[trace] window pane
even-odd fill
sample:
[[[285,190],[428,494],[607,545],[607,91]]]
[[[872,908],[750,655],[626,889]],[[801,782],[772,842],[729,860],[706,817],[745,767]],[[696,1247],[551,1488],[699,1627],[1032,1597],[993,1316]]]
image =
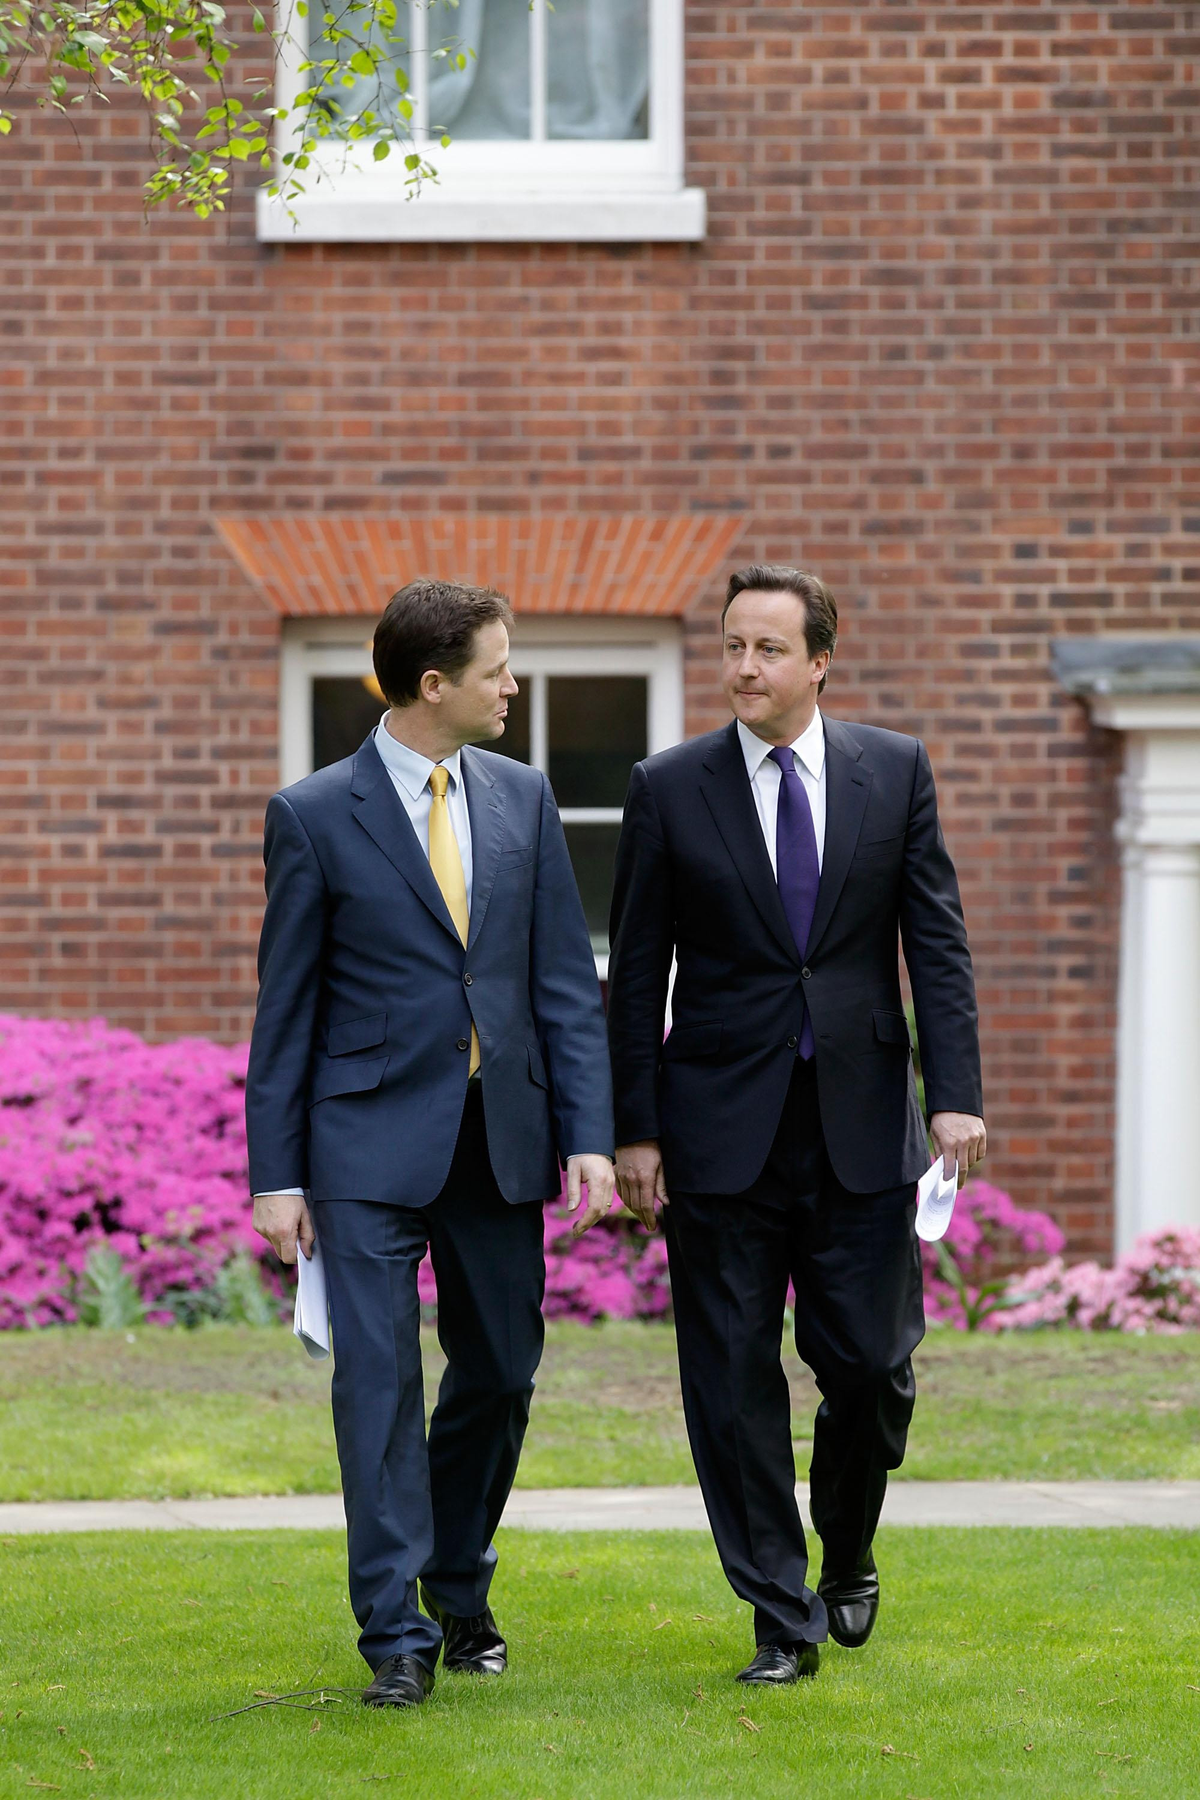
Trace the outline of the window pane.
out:
[[[312,686],[314,769],[319,769],[356,752],[379,721],[387,705],[366,687],[359,677],[314,678]]]
[[[620,831],[620,825],[567,824],[564,828],[567,844],[579,889],[594,953],[606,954],[609,948],[608,927],[617,845]]]
[[[429,114],[431,132],[435,139],[444,131],[457,140],[528,140],[530,133],[530,0],[461,0],[456,8],[434,3],[429,11],[429,41],[432,49],[449,45],[448,57],[430,61]],[[459,54],[466,55],[466,66],[460,70],[452,65]]]
[[[649,0],[554,0],[554,10],[547,8],[546,21],[548,75],[547,136],[552,139],[627,140],[648,137],[649,45]]]
[[[648,684],[646,677],[571,677],[551,677],[548,683],[549,776],[558,806],[622,806],[633,764],[646,756]]]
[[[530,706],[528,686],[518,678],[520,691],[508,701],[508,716],[504,734],[500,738],[485,741],[481,747],[526,763],[530,762]]]
[[[324,75],[328,85],[319,106],[324,113],[346,119],[368,110],[407,134],[410,122],[399,114],[400,102],[411,97],[411,65],[409,53],[410,16],[407,0],[397,0],[395,21],[388,24],[361,11],[349,11],[342,0],[312,0],[309,16],[309,58],[317,64],[336,59],[344,67],[341,75]],[[388,69],[375,75],[355,76],[346,66],[357,51],[365,46],[386,49]],[[318,67],[306,71],[301,78],[307,88],[319,82],[325,73]],[[325,34],[331,31],[336,35],[332,41]]]

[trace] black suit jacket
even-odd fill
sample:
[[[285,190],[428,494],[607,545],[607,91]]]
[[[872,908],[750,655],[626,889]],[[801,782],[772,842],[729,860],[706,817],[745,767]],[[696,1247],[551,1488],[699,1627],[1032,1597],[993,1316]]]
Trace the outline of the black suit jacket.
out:
[[[826,718],[826,831],[820,888],[808,944],[801,956],[792,937],[761,830],[735,724],[653,756],[633,771],[618,852],[611,926],[609,1016],[618,1144],[658,1138],[669,1190],[736,1193],[752,1185],[763,1169],[782,1112],[806,1001],[812,1018],[821,1119],[833,1172],[848,1190],[871,1193],[915,1181],[929,1164],[925,1127],[919,1111],[899,978],[900,941],[913,990],[928,1109],[982,1114],[976,998],[956,875],[941,834],[929,758],[921,742],[898,733]],[[671,955],[677,959],[671,1036],[662,1042]]]

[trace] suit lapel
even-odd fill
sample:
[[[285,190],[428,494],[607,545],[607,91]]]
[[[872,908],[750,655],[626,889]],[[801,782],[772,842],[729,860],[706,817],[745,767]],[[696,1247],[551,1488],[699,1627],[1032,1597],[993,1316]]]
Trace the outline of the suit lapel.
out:
[[[459,937],[423,849],[372,740],[368,738],[355,756],[351,788],[356,819],[438,922],[460,943]]]
[[[825,718],[826,831],[820,885],[805,955],[811,957],[830,922],[854,856],[872,782],[872,771],[861,765],[862,747],[849,729],[839,721]]]
[[[701,791],[734,863],[756,907],[773,936],[794,960],[799,958],[766,847],[735,724],[720,737],[705,760]]]
[[[473,947],[479,935],[496,878],[504,830],[505,798],[483,762],[469,746],[461,751],[461,763],[471,828],[472,888],[468,949]]]

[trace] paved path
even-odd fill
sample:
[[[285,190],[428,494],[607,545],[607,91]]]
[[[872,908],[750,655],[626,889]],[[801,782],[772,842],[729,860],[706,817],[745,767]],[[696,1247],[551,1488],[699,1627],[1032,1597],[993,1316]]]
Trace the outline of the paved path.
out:
[[[1143,1526],[1200,1529],[1200,1482],[958,1482],[896,1481],[889,1488],[883,1523],[899,1526]],[[109,1501],[0,1504],[0,1538],[17,1534],[106,1530],[231,1530],[344,1529],[344,1519],[340,1495],[163,1501]],[[707,1523],[698,1490],[690,1487],[529,1490],[514,1492],[505,1514],[505,1525],[542,1530],[659,1529],[707,1530]],[[797,1491],[807,1517],[806,1492]]]

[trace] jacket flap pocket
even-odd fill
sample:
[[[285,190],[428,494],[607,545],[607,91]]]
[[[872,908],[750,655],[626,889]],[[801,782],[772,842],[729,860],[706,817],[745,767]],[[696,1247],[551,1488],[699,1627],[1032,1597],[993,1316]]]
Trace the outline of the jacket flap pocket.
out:
[[[549,1083],[541,1052],[538,1046],[531,1044],[528,1048],[528,1054],[530,1075],[533,1082],[548,1091]]]
[[[662,1048],[664,1060],[692,1060],[715,1056],[720,1048],[723,1028],[720,1021],[685,1025],[674,1025]]]
[[[372,1015],[331,1026],[328,1032],[328,1054],[335,1056],[370,1048],[384,1042],[386,1036],[387,1018],[386,1012]]]
[[[328,1063],[319,1068],[313,1077],[308,1104],[311,1107],[321,1100],[338,1095],[372,1090],[378,1087],[390,1060],[385,1058],[343,1063]]]
[[[911,1048],[907,1020],[902,1014],[874,1009],[873,1016],[875,1036],[883,1043],[902,1045],[907,1048]]]
[[[503,847],[499,853],[501,865],[505,867],[513,867],[534,860],[534,845],[509,845]]]

